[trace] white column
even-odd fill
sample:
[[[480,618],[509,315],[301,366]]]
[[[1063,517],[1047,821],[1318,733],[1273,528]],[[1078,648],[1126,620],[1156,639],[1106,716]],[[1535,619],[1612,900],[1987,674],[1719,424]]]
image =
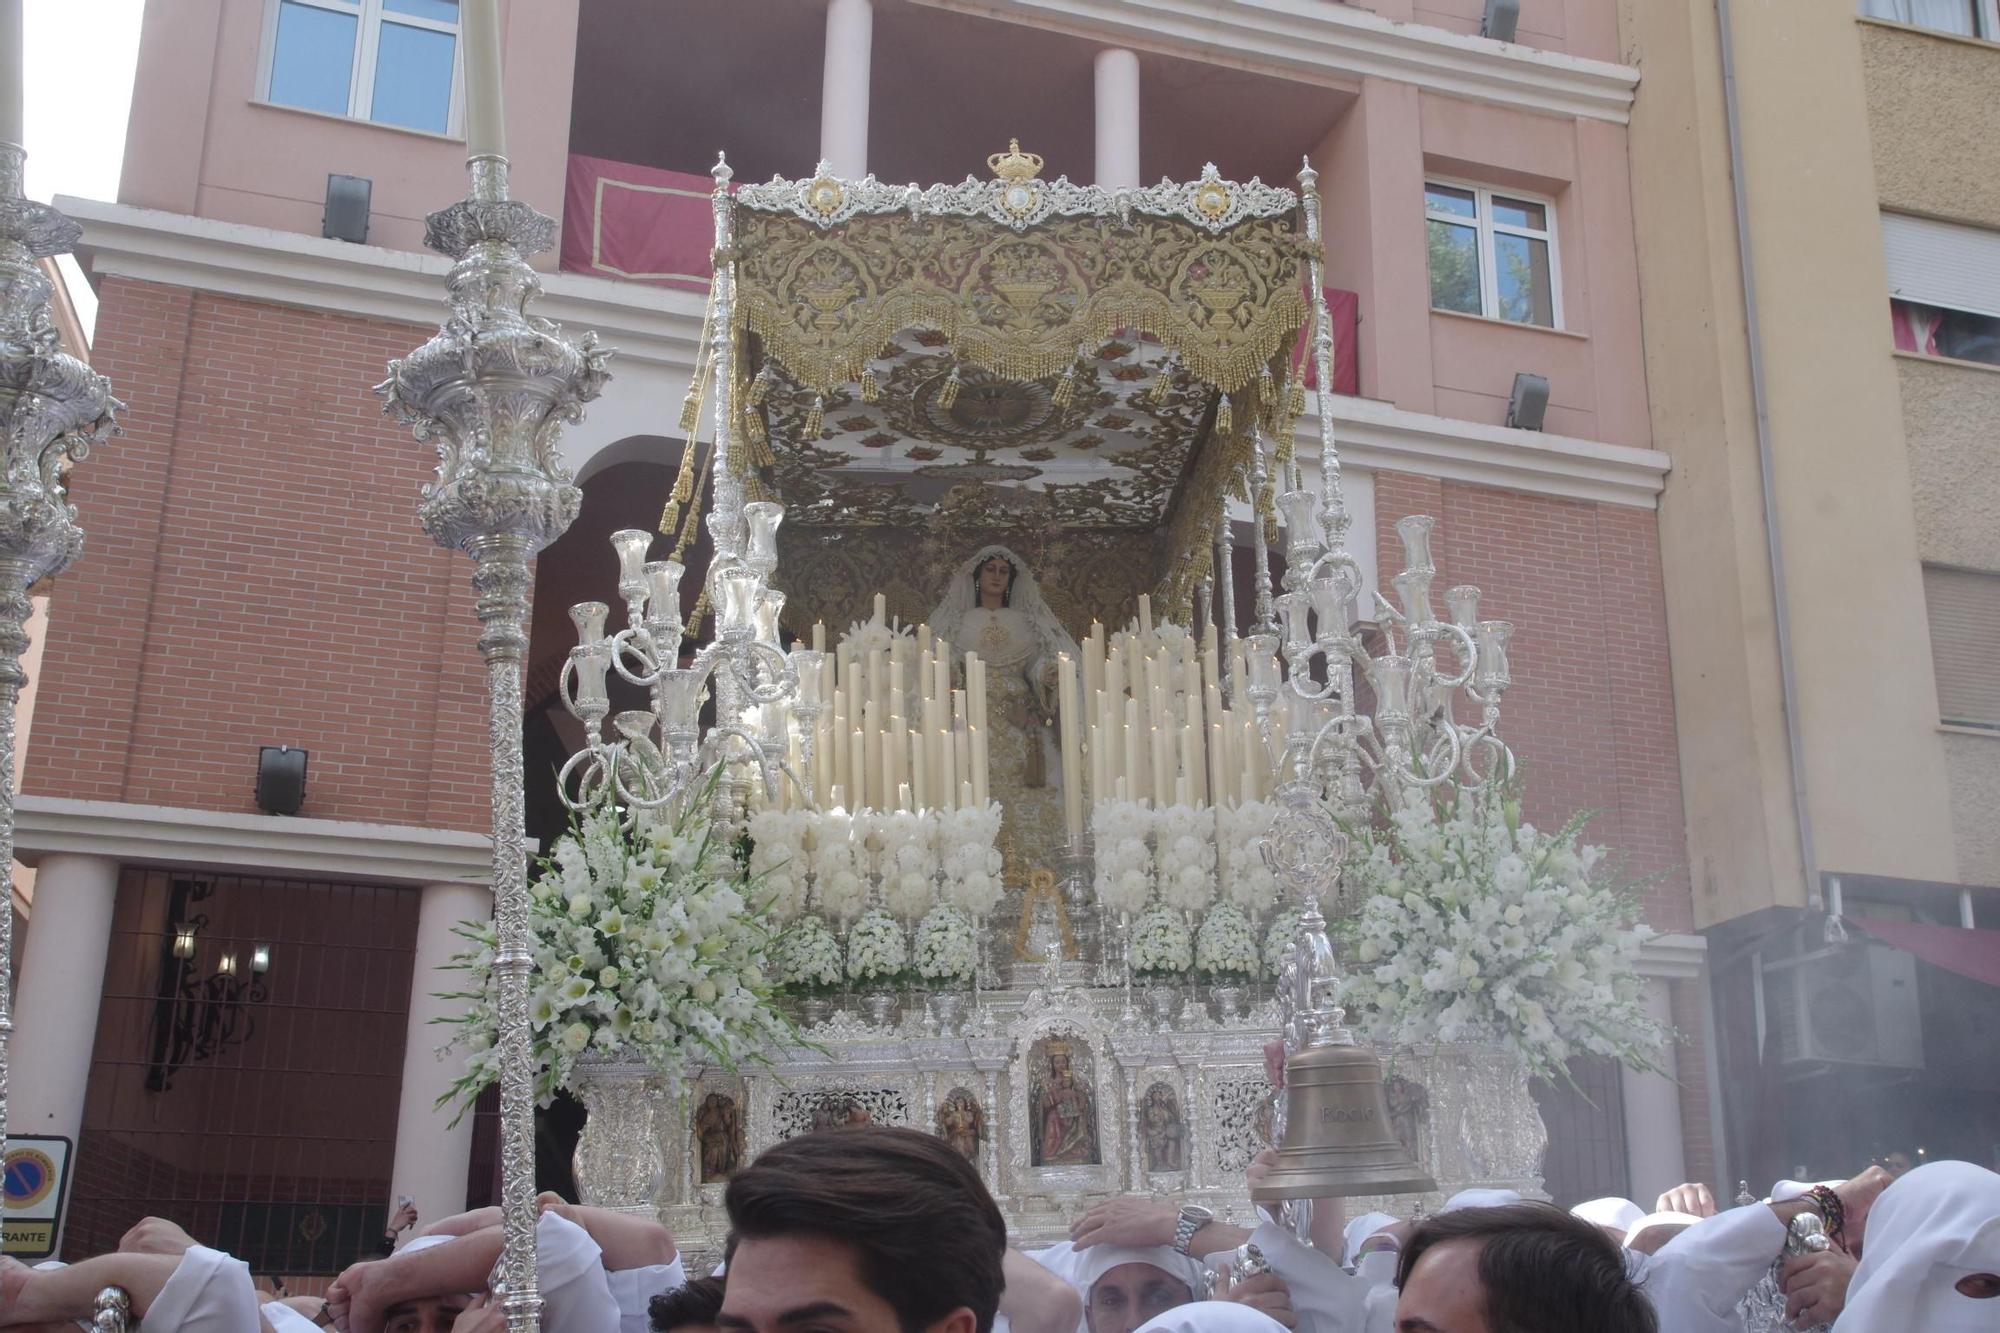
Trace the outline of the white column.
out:
[[[830,163],[835,176],[856,180],[866,175],[869,119],[869,95],[872,37],[872,0],[830,0],[827,13],[822,90],[821,157]]]
[[[450,1034],[431,1020],[458,1014],[463,1003],[437,999],[436,993],[461,987],[464,975],[443,969],[464,942],[451,931],[460,921],[485,921],[492,913],[492,892],[484,885],[433,884],[421,891],[392,1176],[390,1210],[397,1195],[414,1199],[421,1225],[464,1210],[474,1119],[468,1113],[451,1126],[456,1109],[435,1107],[459,1070],[438,1057],[436,1050]]]
[[[13,1134],[65,1136],[75,1143],[81,1126],[114,913],[120,866],[114,859],[92,855],[50,854],[40,860],[16,998],[7,1128]]]
[[[1117,48],[1101,50],[1095,57],[1095,152],[1096,183],[1104,188],[1137,187],[1140,183],[1140,78],[1138,58],[1133,51]]]
[[[1628,1067],[1621,1071],[1627,1153],[1631,1198],[1649,1212],[1657,1195],[1687,1180],[1683,1129],[1678,1088],[1667,1075],[1636,1071]],[[1664,1027],[1671,1026],[1670,981],[1655,977],[1645,979],[1645,1001],[1649,1014]],[[1671,1071],[1672,1048],[1667,1046],[1657,1058]]]

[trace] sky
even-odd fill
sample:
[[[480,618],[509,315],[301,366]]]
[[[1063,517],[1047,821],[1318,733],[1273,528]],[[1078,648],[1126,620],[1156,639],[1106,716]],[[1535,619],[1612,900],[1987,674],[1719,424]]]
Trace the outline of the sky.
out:
[[[44,202],[59,194],[106,200],[115,198],[122,157],[144,0],[25,0],[25,133],[27,194]],[[71,258],[60,261],[86,330],[93,329],[97,302]]]

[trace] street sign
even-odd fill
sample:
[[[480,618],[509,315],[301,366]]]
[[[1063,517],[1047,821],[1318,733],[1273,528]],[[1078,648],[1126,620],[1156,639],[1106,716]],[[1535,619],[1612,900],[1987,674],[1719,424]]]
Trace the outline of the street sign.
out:
[[[4,1164],[0,1166],[0,1201],[4,1201],[3,1244],[0,1249],[7,1256],[30,1262],[51,1258],[56,1253],[69,1186],[70,1139],[56,1136],[15,1136],[7,1139]]]

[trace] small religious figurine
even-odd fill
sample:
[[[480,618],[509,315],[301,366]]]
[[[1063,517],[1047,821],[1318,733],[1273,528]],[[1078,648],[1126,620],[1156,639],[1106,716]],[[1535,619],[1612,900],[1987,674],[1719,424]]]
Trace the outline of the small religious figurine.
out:
[[[868,1110],[855,1097],[833,1094],[822,1099],[812,1112],[811,1123],[812,1130],[818,1130],[853,1125],[865,1125],[871,1123],[872,1118]]]
[[[976,1164],[984,1135],[983,1112],[974,1094],[967,1088],[952,1089],[937,1111],[937,1132],[960,1154]]]
[[[1087,1076],[1080,1077],[1072,1068],[1072,1049],[1067,1041],[1049,1037],[1039,1044],[1040,1054],[1031,1053],[1031,1091],[1032,1165],[1039,1167],[1097,1165],[1100,1161],[1094,1094]]]
[[[1392,1127],[1406,1151],[1418,1160],[1423,1160],[1420,1150],[1423,1127],[1429,1116],[1429,1093],[1423,1084],[1400,1076],[1385,1079],[1384,1094]]]
[[[1059,756],[1054,724],[1057,707],[1057,662],[1060,655],[1080,656],[1078,645],[1043,600],[1036,582],[1021,558],[1003,545],[984,546],[956,570],[929,622],[934,631],[952,644],[955,671],[962,675],[964,653],[975,652],[985,665],[989,794],[1004,809],[1003,848],[1008,854],[1006,878],[1011,887],[1025,884],[1028,866],[1065,842]]]
[[[724,1182],[739,1168],[741,1161],[741,1121],[735,1099],[721,1092],[711,1092],[704,1099],[695,1118],[695,1129],[700,1155],[700,1180],[703,1184]]]
[[[1185,1130],[1177,1100],[1172,1090],[1164,1083],[1155,1083],[1148,1089],[1141,1107],[1139,1131],[1144,1149],[1146,1170],[1150,1172],[1180,1171],[1186,1169]]]

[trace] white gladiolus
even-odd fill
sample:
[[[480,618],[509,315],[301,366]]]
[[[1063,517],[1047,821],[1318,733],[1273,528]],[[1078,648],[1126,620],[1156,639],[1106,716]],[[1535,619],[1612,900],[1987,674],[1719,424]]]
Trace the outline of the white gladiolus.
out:
[[[1590,878],[1602,850],[1578,845],[1581,816],[1550,835],[1519,819],[1518,797],[1506,790],[1488,790],[1437,804],[1419,794],[1391,813],[1385,827],[1362,825],[1347,867],[1347,882],[1363,905],[1341,930],[1350,967],[1341,997],[1356,1022],[1378,1041],[1400,1045],[1450,1041],[1498,1042],[1517,1049],[1536,1073],[1551,1077],[1576,1055],[1594,1054],[1645,1067],[1668,1034],[1647,1014],[1633,960],[1646,934],[1632,888]]]
[[[535,870],[529,914],[530,950],[542,979],[529,1002],[539,1097],[545,1104],[571,1081],[579,1057],[628,1049],[665,1077],[675,1078],[690,1060],[729,1067],[787,1037],[789,1029],[772,1002],[765,976],[771,935],[763,917],[746,906],[767,893],[755,876],[746,881],[728,854],[727,843],[699,831],[694,815],[675,825],[649,815],[628,830],[616,808],[601,808],[586,815]],[[469,1005],[447,1048],[467,1053],[466,1073],[453,1085],[454,1096],[467,1102],[496,1077],[494,1006]],[[469,974],[464,991],[489,995],[496,947],[492,925],[467,923],[457,929],[468,945],[452,963]]]

